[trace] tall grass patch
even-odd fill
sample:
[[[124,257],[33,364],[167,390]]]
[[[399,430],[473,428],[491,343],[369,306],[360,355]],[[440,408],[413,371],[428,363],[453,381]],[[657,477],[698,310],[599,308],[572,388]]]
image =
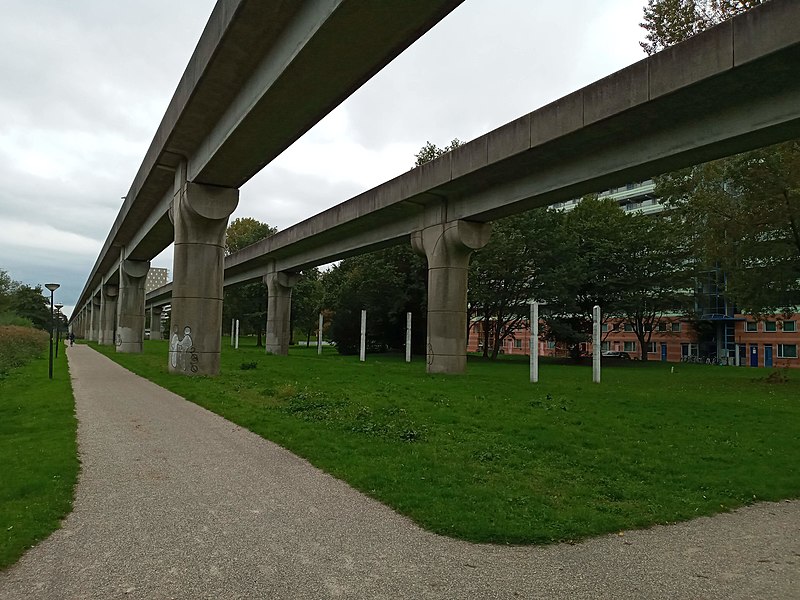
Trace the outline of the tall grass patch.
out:
[[[185,397],[285,447],[435,532],[474,541],[508,543],[543,543],[568,540],[717,513],[757,501],[800,497],[800,429],[800,378],[792,371],[780,386],[766,381],[769,372],[759,369],[686,365],[632,363],[604,369],[602,384],[591,383],[591,367],[542,363],[539,384],[530,384],[526,361],[470,362],[465,376],[427,376],[423,359],[407,364],[399,357],[375,356],[360,364],[356,358],[293,348],[288,357],[268,356],[255,347],[223,348],[221,376],[215,378],[170,376],[166,371],[167,344],[146,341],[144,355],[117,354],[103,347],[115,360]],[[243,371],[243,362],[256,364]]]
[[[15,325],[0,325],[0,379],[6,376],[12,369],[22,366],[35,357],[39,356],[48,347],[49,339],[49,333],[34,328]]]

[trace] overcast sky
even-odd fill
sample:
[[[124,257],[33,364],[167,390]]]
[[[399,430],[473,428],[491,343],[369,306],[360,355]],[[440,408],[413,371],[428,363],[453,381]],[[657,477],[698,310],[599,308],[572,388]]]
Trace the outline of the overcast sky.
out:
[[[0,0],[0,241],[0,267],[15,280],[31,285],[60,282],[56,296],[68,315],[86,281],[215,2],[211,0],[141,0],[122,2],[103,0]],[[562,0],[553,3],[528,0],[468,0],[464,3],[241,189],[239,206],[231,218],[253,217],[282,229],[407,171],[426,140],[443,147],[455,137],[465,142],[645,57],[640,47],[643,0]],[[172,270],[171,247],[152,263]]]

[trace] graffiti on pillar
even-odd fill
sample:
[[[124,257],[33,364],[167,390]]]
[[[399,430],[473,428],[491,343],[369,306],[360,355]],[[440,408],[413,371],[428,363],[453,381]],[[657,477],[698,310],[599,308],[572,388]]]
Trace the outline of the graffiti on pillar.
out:
[[[120,333],[117,333],[116,338],[116,346],[121,348],[123,341],[122,337]]]
[[[170,342],[170,363],[173,369],[196,373],[198,369],[199,356],[196,352],[191,335],[191,327],[185,326],[183,332],[183,338],[179,337],[177,325],[173,330],[173,333]]]

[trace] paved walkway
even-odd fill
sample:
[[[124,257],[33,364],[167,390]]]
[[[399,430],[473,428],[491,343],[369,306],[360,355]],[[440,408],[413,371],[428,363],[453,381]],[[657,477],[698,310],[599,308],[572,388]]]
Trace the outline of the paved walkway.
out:
[[[0,576],[0,599],[211,598],[217,599],[428,598],[604,598],[781,599],[800,598],[800,502],[770,503],[688,523],[602,537],[579,544],[542,547],[508,547],[469,544],[433,535],[277,446],[134,375],[83,345],[68,349],[76,399],[82,469],[74,510],[59,530]]]

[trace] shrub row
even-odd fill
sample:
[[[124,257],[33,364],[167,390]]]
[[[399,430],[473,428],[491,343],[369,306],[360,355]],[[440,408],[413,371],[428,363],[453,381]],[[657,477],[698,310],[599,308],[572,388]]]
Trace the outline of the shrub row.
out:
[[[48,333],[38,329],[13,325],[0,326],[0,377],[4,376],[12,369],[23,365],[32,359],[41,355],[47,347],[49,339]]]

